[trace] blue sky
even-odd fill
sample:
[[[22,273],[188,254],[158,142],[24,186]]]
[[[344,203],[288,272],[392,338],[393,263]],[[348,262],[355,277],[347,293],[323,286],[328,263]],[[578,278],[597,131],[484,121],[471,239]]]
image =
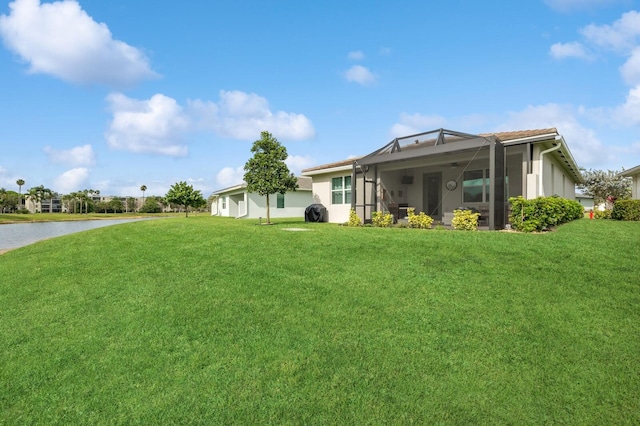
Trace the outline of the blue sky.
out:
[[[441,128],[473,133],[558,127],[581,167],[618,170],[640,165],[640,2],[635,0],[421,1],[332,1],[307,2],[298,0],[204,1],[83,0],[75,1],[14,0],[0,3],[0,187],[17,190],[16,179],[26,180],[23,190],[41,185],[62,193],[97,188],[102,194],[140,196],[140,185],[148,186],[147,195],[164,195],[173,183],[186,180],[207,196],[214,190],[240,183],[252,143],[268,129],[288,150],[291,171],[370,153],[398,136]]]

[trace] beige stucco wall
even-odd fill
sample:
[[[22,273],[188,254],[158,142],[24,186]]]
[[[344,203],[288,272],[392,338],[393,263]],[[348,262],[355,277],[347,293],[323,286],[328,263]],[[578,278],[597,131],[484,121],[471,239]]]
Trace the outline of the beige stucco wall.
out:
[[[312,192],[313,192],[312,198],[313,202],[322,204],[327,210],[327,222],[338,223],[343,223],[348,221],[351,204],[332,204],[331,191],[331,182],[332,178],[336,177],[351,176],[351,167],[347,170],[343,170],[327,174],[313,176]]]

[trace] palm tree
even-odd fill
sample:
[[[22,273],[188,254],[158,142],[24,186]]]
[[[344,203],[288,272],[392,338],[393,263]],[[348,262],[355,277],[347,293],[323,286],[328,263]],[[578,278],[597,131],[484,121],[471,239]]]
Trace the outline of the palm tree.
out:
[[[19,187],[19,192],[21,208],[22,208],[22,201],[21,188],[25,183],[26,182],[22,179],[18,179],[16,182],[16,183]]]
[[[142,203],[144,207],[145,199],[145,191],[147,190],[147,186],[146,185],[142,185],[140,188],[141,192],[142,190],[143,195],[142,199],[143,203]]]
[[[51,189],[45,188],[43,188],[42,191],[41,195],[43,199],[48,198],[50,202],[49,205],[49,213],[52,213],[52,209],[54,193]]]

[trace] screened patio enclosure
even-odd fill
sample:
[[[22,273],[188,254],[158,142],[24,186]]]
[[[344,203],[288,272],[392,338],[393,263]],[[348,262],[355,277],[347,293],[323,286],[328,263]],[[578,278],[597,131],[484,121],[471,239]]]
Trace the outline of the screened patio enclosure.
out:
[[[374,211],[390,212],[398,220],[404,220],[408,208],[414,208],[416,213],[423,212],[438,221],[449,225],[455,209],[470,209],[481,213],[481,224],[492,230],[503,229],[506,222],[506,164],[505,147],[495,135],[484,136],[468,134],[444,129],[440,129],[394,139],[379,149],[353,162],[351,181],[351,206],[359,217],[366,222],[371,220]]]

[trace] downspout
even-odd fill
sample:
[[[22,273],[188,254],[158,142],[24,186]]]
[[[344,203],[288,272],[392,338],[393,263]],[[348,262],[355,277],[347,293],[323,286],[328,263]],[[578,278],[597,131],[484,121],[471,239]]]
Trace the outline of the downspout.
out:
[[[540,196],[544,196],[543,177],[543,157],[544,155],[560,148],[561,148],[562,144],[562,140],[560,139],[561,140],[557,140],[557,144],[554,146],[546,150],[541,152],[539,155],[539,177],[538,175],[539,183],[539,190]]]

